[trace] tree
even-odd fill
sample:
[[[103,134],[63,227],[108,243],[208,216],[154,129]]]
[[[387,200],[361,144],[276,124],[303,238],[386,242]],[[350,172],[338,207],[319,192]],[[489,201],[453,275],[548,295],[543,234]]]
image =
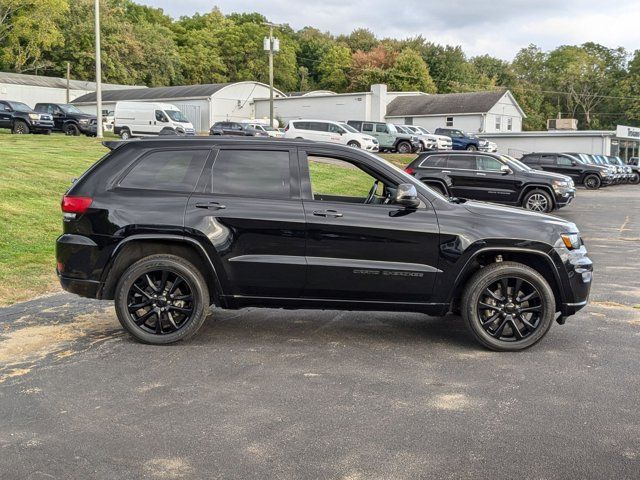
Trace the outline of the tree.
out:
[[[16,72],[25,72],[37,70],[47,66],[48,62],[42,59],[44,51],[60,44],[63,39],[60,29],[60,21],[68,10],[69,6],[66,0],[0,0],[0,62]]]
[[[318,85],[322,88],[342,92],[346,89],[349,83],[348,75],[351,64],[351,53],[348,47],[333,44],[322,58],[317,68],[319,79]]]
[[[443,93],[455,92],[477,87],[476,83],[477,77],[472,66],[467,60],[460,46],[446,46],[436,45],[432,43],[425,43],[421,49],[421,53],[423,58],[429,67],[429,71],[436,84],[438,92]]]
[[[429,73],[428,67],[418,52],[414,50],[407,48],[398,55],[393,66],[388,73],[388,85],[390,89],[401,91],[411,91],[415,90],[430,93],[436,93],[436,86]]]
[[[349,88],[352,91],[364,91],[368,90],[372,84],[383,83],[387,80],[388,76],[387,72],[393,67],[398,54],[388,47],[383,45],[379,45],[369,52],[365,52],[360,50],[353,53],[352,58],[351,80]]]
[[[318,67],[324,57],[332,46],[336,45],[335,39],[328,33],[324,33],[317,29],[310,27],[305,27],[296,34],[296,41],[298,45],[297,58],[298,64],[302,67],[306,68],[308,84],[309,89],[319,82],[320,78]]]
[[[342,36],[338,37],[337,41],[345,44],[354,52],[359,50],[364,52],[368,52],[378,46],[379,42],[374,33],[365,28],[358,28],[353,31],[347,36]]]

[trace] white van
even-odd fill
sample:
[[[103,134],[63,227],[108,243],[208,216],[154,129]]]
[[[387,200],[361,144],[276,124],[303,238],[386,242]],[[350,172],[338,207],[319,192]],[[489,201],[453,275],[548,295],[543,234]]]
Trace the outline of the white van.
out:
[[[195,130],[192,124],[178,108],[172,104],[125,101],[116,102],[114,114],[114,133],[125,140],[134,137],[139,137],[169,134],[188,135],[195,135]]]
[[[379,150],[378,140],[373,136],[361,133],[346,123],[326,120],[310,120],[303,119],[290,121],[285,128],[284,138],[301,138],[311,140],[343,144],[356,148],[360,148],[368,151],[375,152]]]

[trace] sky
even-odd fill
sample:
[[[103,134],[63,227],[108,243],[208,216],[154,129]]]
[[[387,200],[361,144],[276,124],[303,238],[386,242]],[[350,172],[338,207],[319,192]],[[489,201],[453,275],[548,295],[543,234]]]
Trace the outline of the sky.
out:
[[[460,45],[469,56],[487,54],[509,60],[522,48],[533,43],[546,50],[567,44],[580,44],[591,40],[609,47],[624,47],[631,52],[640,48],[640,0],[494,0],[490,1],[458,0],[423,1],[417,0],[333,0],[311,1],[271,0],[134,0],[139,3],[162,8],[166,13],[175,18],[197,12],[205,13],[217,6],[226,14],[237,12],[260,12],[274,23],[286,23],[296,30],[306,26],[311,26],[336,34],[350,33],[354,29],[362,27],[370,29],[379,37],[405,38],[420,35],[434,43]]]

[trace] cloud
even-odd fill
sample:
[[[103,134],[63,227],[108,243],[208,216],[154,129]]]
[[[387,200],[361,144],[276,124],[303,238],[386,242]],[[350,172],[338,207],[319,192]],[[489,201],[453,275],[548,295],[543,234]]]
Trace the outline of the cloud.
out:
[[[216,5],[225,13],[258,11],[275,23],[287,23],[294,29],[311,26],[336,34],[348,33],[357,28],[364,27],[370,29],[379,37],[407,38],[419,35],[436,43],[461,45],[469,56],[489,54],[510,60],[521,48],[533,43],[545,49],[551,49],[563,44],[578,44],[593,40],[609,47],[625,46],[629,49],[640,46],[640,29],[636,26],[640,13],[640,3],[635,0],[610,0],[606,2],[591,0],[497,0],[491,1],[463,0],[435,1],[405,0],[401,2],[385,0],[325,0],[318,2],[283,0],[256,1],[242,0],[217,0]],[[215,3],[208,0],[136,0],[141,3],[162,8],[173,17],[210,11]]]

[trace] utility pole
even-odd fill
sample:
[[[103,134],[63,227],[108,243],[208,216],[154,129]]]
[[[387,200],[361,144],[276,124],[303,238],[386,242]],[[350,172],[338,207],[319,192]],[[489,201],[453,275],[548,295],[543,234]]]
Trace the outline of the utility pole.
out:
[[[66,67],[67,65],[66,72],[66,104],[70,103],[70,62],[67,62]]]
[[[264,39],[263,49],[269,52],[269,74],[270,100],[269,104],[270,112],[270,126],[274,127],[274,85],[273,87],[274,74],[273,57],[275,52],[279,51],[279,40],[273,37],[273,27],[278,25],[276,24],[265,22],[265,25],[269,26],[269,37]]]
[[[102,107],[101,84],[101,58],[100,35],[99,0],[95,0],[95,51],[96,63],[95,67],[96,73],[96,81],[97,123],[96,138],[103,138],[102,123]]]

